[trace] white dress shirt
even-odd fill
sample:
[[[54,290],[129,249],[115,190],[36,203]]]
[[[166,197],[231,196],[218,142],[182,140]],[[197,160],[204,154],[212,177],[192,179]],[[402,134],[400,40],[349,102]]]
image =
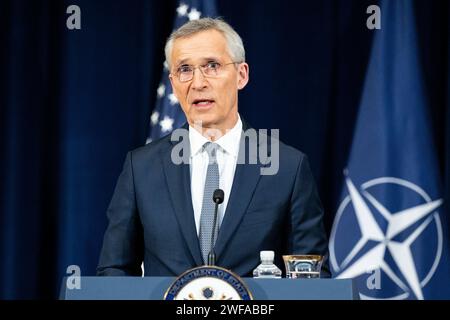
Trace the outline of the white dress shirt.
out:
[[[224,202],[219,205],[218,212],[219,226],[222,222],[230,194],[234,177],[236,167],[242,129],[242,121],[238,115],[238,120],[235,126],[215,142],[219,147],[216,154],[219,171],[219,186],[224,192]],[[191,126],[189,129],[189,136],[191,152],[190,161],[191,191],[192,202],[194,213],[197,235],[199,234],[202,205],[205,182],[209,158],[207,152],[203,150],[203,145],[210,141]]]

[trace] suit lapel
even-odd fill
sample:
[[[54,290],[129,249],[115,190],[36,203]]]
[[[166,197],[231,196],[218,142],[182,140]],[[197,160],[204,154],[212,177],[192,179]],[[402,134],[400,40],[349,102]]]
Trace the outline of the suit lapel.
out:
[[[190,181],[190,168],[189,163],[185,164],[174,164],[171,158],[172,146],[172,142],[169,142],[169,148],[161,154],[164,171],[172,203],[180,229],[189,249],[191,254],[197,265],[203,265],[199,244],[195,223],[194,214],[192,204]]]

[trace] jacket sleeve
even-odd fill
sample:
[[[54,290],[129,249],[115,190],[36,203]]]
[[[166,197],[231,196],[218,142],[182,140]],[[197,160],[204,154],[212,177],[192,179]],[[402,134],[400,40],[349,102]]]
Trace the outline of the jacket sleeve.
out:
[[[328,263],[328,242],[323,221],[323,209],[309,164],[308,158],[303,154],[298,167],[291,199],[291,230],[289,245],[291,254],[316,254],[324,256],[321,275],[323,277],[330,277],[330,273]]]
[[[143,258],[143,231],[136,205],[133,172],[132,154],[130,151],[127,155],[122,172],[119,177],[111,202],[107,211],[108,225],[104,237],[103,244],[97,269],[97,275],[102,276],[139,276],[142,274],[141,269],[141,265]]]

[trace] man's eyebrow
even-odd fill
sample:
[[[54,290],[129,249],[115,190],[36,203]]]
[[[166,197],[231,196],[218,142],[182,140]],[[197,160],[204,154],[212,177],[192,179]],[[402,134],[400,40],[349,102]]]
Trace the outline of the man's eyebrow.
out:
[[[180,61],[177,61],[176,65],[179,66],[183,64],[186,64],[186,61],[189,59],[184,59]]]
[[[220,60],[216,57],[207,57],[203,59],[205,63],[206,62],[212,61],[216,61]]]
[[[204,63],[211,61],[216,61],[220,60],[216,57],[211,57],[213,56],[209,57],[201,58],[203,64]],[[186,62],[190,59],[188,59],[186,58],[181,60],[176,63],[176,66],[180,66],[184,64],[190,64]]]

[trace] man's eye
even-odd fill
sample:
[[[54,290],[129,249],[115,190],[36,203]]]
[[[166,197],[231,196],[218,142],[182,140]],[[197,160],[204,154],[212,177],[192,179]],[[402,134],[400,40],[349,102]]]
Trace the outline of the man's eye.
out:
[[[181,73],[188,73],[192,71],[192,68],[189,66],[183,66],[179,67],[178,71]]]
[[[220,63],[216,62],[208,62],[206,66],[207,66],[207,68],[214,70],[218,69],[220,67]]]

